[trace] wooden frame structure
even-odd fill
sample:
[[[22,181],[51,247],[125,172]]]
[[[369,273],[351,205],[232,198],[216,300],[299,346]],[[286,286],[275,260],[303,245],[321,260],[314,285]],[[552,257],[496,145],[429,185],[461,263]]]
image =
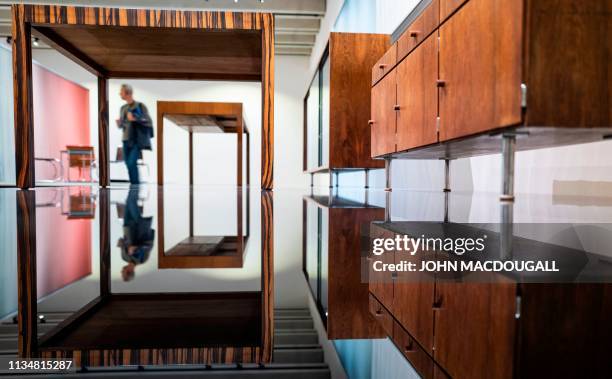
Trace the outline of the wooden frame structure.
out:
[[[243,107],[241,103],[193,102],[157,101],[157,160],[158,164],[157,181],[162,186],[164,182],[164,169],[163,165],[164,149],[163,139],[164,127],[164,117],[189,132],[189,185],[194,186],[193,139],[193,134],[209,128],[203,124],[213,125],[224,133],[235,133],[237,138],[237,187],[243,187],[243,133],[246,137],[246,185],[250,187],[250,140],[249,131],[243,116]]]
[[[36,249],[36,192],[31,190],[16,191],[18,226],[18,349],[20,358],[74,358],[76,366],[101,365],[196,363],[206,364],[221,363],[270,363],[272,359],[274,324],[273,200],[272,191],[261,191],[261,291],[222,293],[182,293],[114,294],[111,289],[110,204],[110,194],[108,189],[101,189],[99,194],[100,212],[100,295],[94,299],[39,339],[37,330]],[[250,304],[247,311],[259,313],[257,326],[249,334],[251,340],[256,336],[259,342],[258,346],[229,346],[215,343],[209,346],[197,347],[181,346],[175,340],[175,336],[168,336],[164,341],[165,346],[152,346],[151,341],[131,344],[124,342],[116,344],[105,336],[97,346],[97,338],[87,338],[87,348],[71,342],[71,335],[81,327],[90,328],[89,321],[101,314],[103,319],[119,304],[136,300],[154,311],[166,312],[168,301],[180,302],[187,309],[214,309],[226,299],[238,306],[244,302]],[[224,327],[219,329],[223,336],[229,329]],[[202,318],[189,311],[190,317]],[[173,325],[181,326],[180,318]],[[148,325],[145,332],[151,335]],[[213,313],[221,323],[227,322],[217,317]],[[217,303],[211,304],[203,304],[211,301]],[[160,330],[161,339],[165,334]],[[163,318],[168,321],[168,314]]]
[[[12,8],[12,28],[14,83],[16,186],[22,188],[35,187],[31,36],[35,35],[98,77],[98,130],[100,187],[109,186],[109,134],[108,79],[117,78],[181,79],[260,81],[262,89],[262,153],[261,188],[268,191],[273,188],[274,43],[274,16],[269,13],[136,9],[14,4]]]

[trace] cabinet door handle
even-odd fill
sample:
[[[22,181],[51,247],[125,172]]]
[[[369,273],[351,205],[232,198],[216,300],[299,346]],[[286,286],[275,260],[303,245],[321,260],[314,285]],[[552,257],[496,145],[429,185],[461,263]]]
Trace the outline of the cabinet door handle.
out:
[[[371,125],[373,125],[374,124],[374,120],[368,120],[368,124]]]
[[[436,83],[437,87],[445,87],[446,83],[444,80],[437,80]]]
[[[387,64],[379,64],[379,68],[382,69],[386,68],[387,66]]]
[[[414,31],[409,31],[409,36],[415,38],[421,33],[418,31],[412,30]]]
[[[404,351],[406,353],[414,352],[415,351],[414,347],[414,343],[411,339],[407,346],[405,346]]]
[[[400,109],[400,105],[396,104],[395,104],[393,109],[396,111],[399,111]]]
[[[443,298],[441,295],[433,302],[433,309],[440,309],[442,308]]]
[[[375,311],[376,316],[382,316],[383,312],[382,313],[382,309],[379,308],[376,312]]]

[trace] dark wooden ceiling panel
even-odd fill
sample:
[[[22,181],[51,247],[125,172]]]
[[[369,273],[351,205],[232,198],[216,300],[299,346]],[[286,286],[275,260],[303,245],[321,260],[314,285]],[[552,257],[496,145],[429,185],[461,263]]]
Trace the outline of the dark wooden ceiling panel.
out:
[[[261,80],[262,61],[261,32],[254,30],[203,30],[199,31],[171,28],[107,27],[73,26],[69,27],[57,26],[37,26],[36,31],[52,44],[71,48],[71,54],[79,57],[83,61],[103,72],[109,77],[131,77],[191,79],[226,79]]]

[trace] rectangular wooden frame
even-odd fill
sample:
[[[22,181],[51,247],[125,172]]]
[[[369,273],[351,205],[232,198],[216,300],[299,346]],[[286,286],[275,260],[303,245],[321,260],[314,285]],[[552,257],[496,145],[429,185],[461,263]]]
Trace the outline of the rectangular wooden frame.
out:
[[[269,13],[228,12],[216,11],[190,11],[66,6],[13,4],[12,10],[13,72],[14,83],[16,187],[25,188],[35,187],[33,110],[31,37],[33,27],[57,26],[68,27],[90,26],[94,27],[132,27],[153,29],[170,28],[199,31],[206,30],[217,31],[226,30],[261,30],[262,56],[261,74],[262,100],[262,138],[261,187],[264,191],[273,189],[274,61],[274,16]],[[101,187],[109,186],[109,132],[108,79],[127,76],[125,72],[114,76],[92,59],[64,40],[53,35],[45,35],[46,39],[62,53],[98,77],[99,170]],[[135,73],[126,77],[144,77],[150,79],[194,79],[187,74],[139,75]],[[198,77],[198,79],[248,80],[242,75],[212,75],[208,78]]]

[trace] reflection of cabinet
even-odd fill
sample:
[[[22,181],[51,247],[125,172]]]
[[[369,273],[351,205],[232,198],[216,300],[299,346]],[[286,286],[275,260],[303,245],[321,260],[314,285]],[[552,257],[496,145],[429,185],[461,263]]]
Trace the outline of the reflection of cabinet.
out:
[[[362,248],[361,228],[372,221],[384,219],[384,208],[371,207],[359,202],[335,198],[314,196],[305,198],[303,205],[304,225],[303,249],[304,259],[304,271],[310,288],[322,318],[326,324],[328,339],[347,339],[378,338],[384,335],[373,316],[369,313],[368,284],[361,279]]]
[[[304,138],[305,142],[303,170],[313,173],[330,170],[351,169],[380,168],[384,166],[382,162],[373,161],[370,157],[370,137],[368,123],[370,116],[370,85],[371,67],[382,55],[388,47],[389,36],[379,34],[331,33],[328,45],[304,100]]]
[[[538,1],[490,0],[431,0],[414,18],[394,45],[372,68],[372,157],[393,156],[403,158],[452,158],[500,152],[500,143],[491,138],[492,132],[518,131],[529,136],[516,141],[519,150],[600,140],[611,133],[612,107],[610,102],[612,87],[609,77],[609,28],[612,18],[609,8],[610,2]]]
[[[370,275],[370,310],[387,334],[422,377],[482,378],[607,377],[612,369],[612,362],[608,356],[612,346],[612,328],[608,320],[612,307],[612,285],[606,283],[564,284],[519,283],[510,277],[494,274],[485,282],[454,282],[431,274],[413,273],[410,279],[399,274],[382,282],[379,276],[375,282]],[[395,238],[396,234],[410,235],[416,226],[405,223],[372,223],[370,231],[371,238]],[[518,239],[515,243],[517,256],[523,256],[526,245],[534,257],[543,257],[551,245],[533,241],[524,245]],[[413,261],[419,268],[418,255],[409,258],[406,253],[391,252],[378,256],[371,256],[369,262],[378,260],[397,263],[401,260]],[[577,252],[556,246],[553,251],[567,258]],[[488,236],[497,241],[493,232]]]

